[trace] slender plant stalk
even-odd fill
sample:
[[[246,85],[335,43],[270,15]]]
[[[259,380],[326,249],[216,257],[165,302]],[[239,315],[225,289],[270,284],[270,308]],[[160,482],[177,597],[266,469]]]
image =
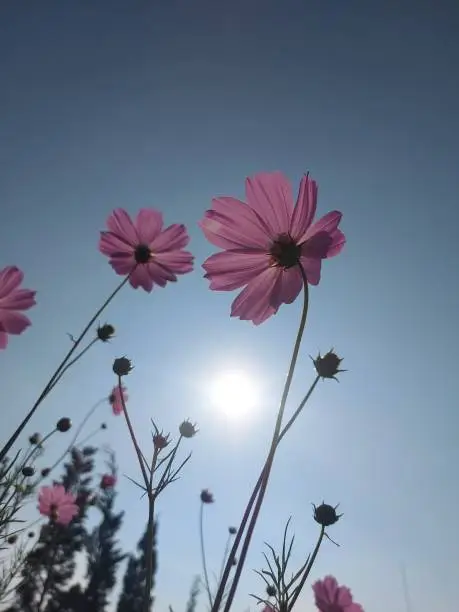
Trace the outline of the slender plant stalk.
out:
[[[228,556],[231,541],[232,537],[231,533],[229,533],[227,539],[224,551],[224,555],[223,556],[221,569],[219,577],[219,583],[221,582],[226,563]]]
[[[206,590],[211,610],[213,605],[207,568],[205,549],[204,538],[203,518],[204,514],[204,507],[205,503],[201,502],[200,515],[200,536],[201,554],[205,585]]]
[[[0,452],[0,462],[4,458],[18,438],[36,411],[39,406],[53,387],[55,382],[66,367],[85,336],[108,305],[129,280],[130,275],[129,273],[105,301],[90,320],[76,340],[74,341],[72,346],[38,397],[31,409]]]
[[[311,570],[315,561],[325,534],[325,527],[321,526],[319,537],[314,550],[307,566],[300,581],[293,594],[292,598],[289,603],[288,608],[288,612],[292,610],[303,588]]]
[[[298,331],[282,396],[269,452],[262,474],[261,481],[253,512],[242,547],[232,584],[225,603],[224,612],[228,612],[231,606],[235,594],[251,540],[264,498],[266,491],[280,435],[285,408],[298,356],[302,338],[306,323],[309,303],[308,285],[305,273],[301,265],[299,266],[303,279],[304,297],[303,308]],[[226,584],[225,580],[219,587],[214,603],[213,612],[218,610],[222,601],[222,597]]]
[[[247,505],[236,536],[234,543],[227,561],[225,569],[220,579],[219,587],[215,599],[220,596],[223,600],[225,586],[227,582],[232,566],[233,559],[236,557],[237,551],[257,495],[260,488],[265,467],[263,467],[259,477]],[[292,416],[279,434],[278,445],[288,431],[293,425],[314,391],[321,376],[317,375],[311,386],[305,396]]]

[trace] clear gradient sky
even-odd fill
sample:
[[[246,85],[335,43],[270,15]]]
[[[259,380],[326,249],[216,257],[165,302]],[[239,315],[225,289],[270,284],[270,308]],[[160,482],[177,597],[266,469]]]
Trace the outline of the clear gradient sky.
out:
[[[208,510],[209,563],[218,570],[228,524],[236,524],[263,461],[300,313],[300,300],[258,328],[228,317],[233,294],[210,293],[199,265],[213,250],[196,226],[214,194],[243,197],[243,179],[256,171],[282,170],[296,184],[307,169],[319,183],[319,214],[340,208],[348,243],[342,256],[324,263],[321,285],[311,290],[310,319],[288,409],[292,411],[314,376],[308,355],[335,347],[348,369],[339,383],[322,382],[294,432],[280,449],[235,609],[243,610],[251,602],[245,593],[263,590],[251,568],[260,567],[264,540],[278,544],[285,520],[292,514],[297,540],[294,559],[299,563],[313,545],[318,526],[311,519],[311,502],[340,503],[345,516],[330,532],[341,548],[325,542],[313,578],[329,573],[351,586],[367,612],[405,612],[399,566],[406,565],[414,612],[457,611],[459,478],[459,425],[457,391],[458,308],[459,12],[456,2],[349,0],[129,0],[3,1],[0,5],[0,266],[16,264],[26,272],[25,286],[38,290],[33,326],[1,353],[3,437],[21,419],[69,344],[66,332],[77,332],[119,280],[97,249],[98,234],[112,208],[122,206],[132,213],[145,205],[162,209],[167,223],[184,222],[190,229],[196,272],[150,294],[126,288],[106,314],[119,330],[115,342],[99,347],[65,379],[34,420],[30,430],[48,430],[59,416],[69,415],[75,422],[113,386],[112,358],[127,353],[137,366],[127,382],[132,416],[145,449],[150,415],[169,431],[188,415],[198,421],[202,431],[189,445],[195,454],[183,478],[159,500],[159,569],[156,592],[158,609],[182,610],[194,575],[199,572],[198,519],[200,489],[208,486],[217,500]],[[249,418],[232,422],[209,405],[205,388],[215,372],[236,365],[248,369],[262,389],[262,407]],[[147,504],[129,482],[121,477],[118,505],[128,511],[121,539],[130,548],[141,534]],[[121,472],[137,476],[137,465],[123,425],[105,406],[94,420],[109,423],[106,439],[117,449]],[[312,610],[312,596],[308,588],[297,609]]]

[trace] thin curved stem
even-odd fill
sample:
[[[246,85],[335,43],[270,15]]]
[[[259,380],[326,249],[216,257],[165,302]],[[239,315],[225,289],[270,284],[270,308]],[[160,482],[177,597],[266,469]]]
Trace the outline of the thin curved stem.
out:
[[[232,562],[235,557],[247,523],[262,481],[264,466],[257,481],[245,510],[244,514],[224,570],[220,579],[219,584],[226,585],[232,566]],[[292,416],[280,432],[277,444],[279,444],[292,426],[298,417],[314,391],[321,376],[317,376],[305,396]],[[223,597],[224,587],[222,589],[222,595],[220,595],[220,585],[219,587],[215,599],[220,596]]]
[[[73,359],[69,361],[61,371],[58,376],[56,376],[48,391],[48,392],[52,390],[62,378],[67,370],[71,367],[82,357],[87,353],[90,349],[99,339],[96,337],[91,340],[89,344],[76,355]]]
[[[204,506],[204,502],[201,502],[200,515],[200,536],[201,554],[205,585],[206,590],[209,601],[210,606],[211,610],[213,605],[212,599],[212,595],[210,589],[207,567],[205,551],[204,537],[203,520]]]
[[[243,544],[236,570],[227,599],[225,603],[224,612],[229,612],[238,584],[242,571],[255,527],[265,495],[280,435],[285,408],[298,356],[302,338],[306,324],[308,311],[309,299],[307,278],[301,265],[299,265],[303,279],[304,297],[302,313],[289,368],[281,399],[280,405],[269,452],[265,465],[262,472],[258,495],[256,498],[255,505]],[[225,573],[227,577],[219,587],[215,600],[214,607],[214,612],[217,611],[221,603],[229,572],[229,568]],[[233,560],[230,558],[227,565]]]
[[[74,341],[73,345],[55,371],[35,402],[31,409],[0,452],[0,462],[4,458],[18,438],[44,399],[53,387],[55,381],[60,375],[71,359],[73,355],[85,336],[108,305],[129,280],[130,275],[129,273],[105,301],[90,320],[81,333],[78,338]]]
[[[122,390],[122,383],[121,376],[118,376],[118,384],[123,411],[130,435],[138,460],[141,470],[145,485],[146,490],[149,496],[150,496],[149,478],[144,464],[144,458],[142,454],[141,450],[138,444],[135,434],[127,409],[124,397]]]
[[[225,566],[228,556],[230,545],[231,540],[233,535],[229,534],[226,543],[223,556],[221,569],[219,577],[219,584],[220,584],[224,572]]]
[[[293,596],[289,603],[288,608],[288,612],[291,612],[295,603],[303,588],[311,570],[315,561],[325,534],[325,528],[323,525],[320,532],[319,537],[312,555],[308,564],[298,585],[295,589]]]

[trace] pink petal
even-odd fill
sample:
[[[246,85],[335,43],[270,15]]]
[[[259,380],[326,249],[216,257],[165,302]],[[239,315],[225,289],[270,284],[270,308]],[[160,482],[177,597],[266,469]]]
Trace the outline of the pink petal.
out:
[[[0,349],[4,349],[7,347],[8,343],[8,336],[4,331],[0,330]]]
[[[320,608],[319,604],[330,604],[334,602],[335,591],[336,592],[338,588],[338,584],[336,580],[333,576],[326,576],[323,580],[319,580],[312,585],[312,587],[316,600],[316,604]]]
[[[359,604],[355,603],[352,603],[351,605],[346,608],[345,612],[364,612],[364,611],[363,607]]]
[[[141,287],[147,292],[151,292],[153,288],[153,281],[149,273],[146,265],[139,265],[133,272],[130,277],[129,282],[133,288],[137,289],[137,288]]]
[[[20,285],[23,279],[23,273],[20,269],[15,266],[8,266],[0,271],[0,299],[8,295],[15,289]]]
[[[157,263],[177,274],[184,274],[192,271],[194,258],[190,252],[186,251],[175,251],[157,253],[154,259]]]
[[[204,262],[203,267],[206,272],[205,277],[211,280],[210,287],[213,290],[218,290],[227,291],[236,289],[245,285],[255,277],[269,267],[269,256],[264,253],[258,253],[251,251],[240,249],[241,250],[227,251],[212,255]]]
[[[308,240],[301,245],[301,250],[303,255],[308,257],[324,259],[337,255],[343,248],[346,241],[343,233],[338,228],[331,232],[319,232],[310,237]]]
[[[271,231],[272,235],[276,235],[288,233],[293,212],[293,197],[290,183],[282,173],[278,172],[271,173],[260,173],[252,177],[246,178],[246,196],[248,205],[265,221]]]
[[[18,289],[13,291],[7,296],[0,298],[0,308],[16,310],[26,310],[36,304],[35,298],[36,292],[34,291],[22,289]]]
[[[149,246],[153,253],[157,254],[161,252],[177,250],[185,247],[189,242],[189,237],[186,228],[183,224],[173,224],[168,227],[151,242]]]
[[[62,485],[54,485],[54,486],[50,488],[51,498],[51,502],[56,504],[59,505],[66,497],[66,491],[64,486]]]
[[[119,208],[114,210],[107,220],[107,226],[110,231],[134,246],[139,244],[139,235],[128,213],[123,209]]]
[[[133,270],[136,265],[135,259],[133,255],[116,255],[111,257],[109,261],[110,264],[117,274],[122,275],[127,275]]]
[[[163,225],[163,218],[161,213],[153,209],[142,209],[137,213],[136,225],[140,243],[147,245],[150,245],[161,232]]]
[[[350,589],[345,586],[340,586],[335,594],[335,601],[340,607],[346,608],[352,604],[352,595]]]
[[[268,249],[272,238],[272,233],[266,224],[255,211],[241,201],[231,197],[221,197],[212,199],[212,209],[205,212],[204,218],[199,224],[207,239],[218,247],[231,249],[250,247]]]
[[[15,311],[11,311],[0,309],[0,320],[1,326],[3,331],[7,333],[17,335],[22,333],[27,327],[31,325],[30,319],[24,315],[20,313]]]
[[[305,175],[302,179],[300,183],[299,193],[293,214],[290,226],[290,234],[294,240],[301,238],[310,226],[316,213],[318,187],[316,182],[309,177],[309,175]]]
[[[134,245],[130,243],[122,237],[107,231],[102,231],[99,242],[99,250],[104,254],[110,257],[115,256],[123,256],[132,255],[134,251]]]
[[[338,211],[331,211],[325,215],[308,228],[301,238],[299,238],[299,242],[303,243],[311,239],[315,234],[324,232],[331,234],[337,229],[342,217],[342,213]]]
[[[270,305],[277,311],[282,303],[291,304],[298,296],[303,286],[303,279],[299,267],[295,266],[288,269],[280,268],[280,273],[278,274],[276,283],[271,294]]]
[[[318,285],[320,281],[321,273],[321,260],[302,256],[300,259],[301,264],[306,275],[307,280],[310,285]]]
[[[277,311],[270,303],[271,294],[281,269],[274,267],[270,267],[250,281],[244,290],[237,296],[232,305],[231,312],[231,316],[236,316],[243,320],[250,320],[257,325],[264,321]]]

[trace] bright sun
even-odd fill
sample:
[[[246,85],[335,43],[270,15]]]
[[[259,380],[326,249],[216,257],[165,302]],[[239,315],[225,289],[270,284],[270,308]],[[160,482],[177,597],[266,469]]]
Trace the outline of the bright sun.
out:
[[[256,385],[249,376],[242,370],[233,369],[216,374],[211,381],[209,389],[210,395],[210,400],[213,406],[229,417],[237,419],[252,412],[257,406],[259,402],[259,392]]]

